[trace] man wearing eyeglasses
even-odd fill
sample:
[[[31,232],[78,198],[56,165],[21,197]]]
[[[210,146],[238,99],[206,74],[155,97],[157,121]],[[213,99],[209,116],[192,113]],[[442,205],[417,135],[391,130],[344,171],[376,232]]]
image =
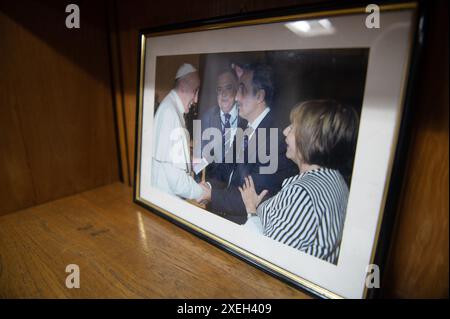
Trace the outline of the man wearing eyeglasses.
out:
[[[236,73],[231,69],[223,69],[218,75],[216,88],[217,106],[213,107],[202,116],[202,130],[209,128],[216,128],[220,130],[222,134],[222,139],[216,142],[221,142],[222,154],[214,154],[214,162],[209,165],[206,170],[207,179],[213,178],[225,181],[225,176],[221,176],[225,169],[225,157],[233,150],[232,146],[234,141],[236,130],[239,127],[245,129],[247,122],[243,118],[239,116],[239,112],[235,98],[238,86],[238,79]]]

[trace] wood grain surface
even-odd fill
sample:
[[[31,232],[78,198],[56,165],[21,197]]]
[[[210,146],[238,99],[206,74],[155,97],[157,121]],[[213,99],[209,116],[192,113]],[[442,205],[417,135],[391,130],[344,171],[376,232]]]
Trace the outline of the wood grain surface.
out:
[[[431,10],[424,54],[424,62],[419,72],[417,100],[414,106],[408,158],[398,214],[397,223],[392,242],[389,262],[386,269],[386,279],[383,284],[386,297],[423,298],[448,298],[449,288],[449,161],[449,50],[448,33],[448,1],[442,1],[437,5],[432,6]]]
[[[65,4],[57,1],[21,0],[19,1],[0,1],[0,211],[0,215],[114,182],[119,180],[119,170],[109,62],[109,49],[107,43],[107,15],[104,2],[79,1],[82,19],[80,29],[67,29],[65,25]]]
[[[0,298],[166,298],[309,298],[305,294],[285,284],[172,224],[132,203],[132,189],[119,183],[107,186],[0,217]],[[65,269],[68,264],[77,264],[80,268],[80,289],[68,289],[65,285],[66,275]]]

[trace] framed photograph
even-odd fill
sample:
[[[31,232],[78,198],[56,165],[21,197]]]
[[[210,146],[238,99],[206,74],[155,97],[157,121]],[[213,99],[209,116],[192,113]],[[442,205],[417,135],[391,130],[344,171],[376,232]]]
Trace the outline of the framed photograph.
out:
[[[382,254],[387,247],[401,174],[402,151],[413,71],[421,38],[421,10],[416,2],[390,3],[377,6],[318,8],[297,8],[167,26],[140,31],[140,48],[134,200],[139,204],[219,247],[300,289],[324,298],[368,298],[378,286]]]

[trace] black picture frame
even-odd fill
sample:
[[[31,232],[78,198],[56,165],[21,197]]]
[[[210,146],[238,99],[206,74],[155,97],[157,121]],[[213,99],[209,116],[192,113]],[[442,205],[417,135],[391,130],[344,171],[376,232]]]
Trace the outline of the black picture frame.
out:
[[[335,1],[327,3],[299,6],[219,17],[203,20],[199,20],[144,29],[139,31],[137,98],[136,103],[136,133],[135,162],[133,197],[134,202],[183,229],[192,233],[198,237],[276,278],[315,297],[324,298],[329,298],[331,295],[324,294],[310,286],[305,285],[268,267],[250,256],[222,243],[175,217],[170,212],[150,206],[139,198],[139,190],[137,186],[139,179],[139,171],[140,151],[142,147],[140,137],[142,125],[143,85],[144,78],[143,69],[143,53],[145,49],[142,39],[149,34],[156,36],[170,34],[179,34],[203,30],[213,30],[228,27],[258,24],[268,19],[292,16],[298,17],[312,13],[321,13],[325,12],[341,11],[343,15],[352,14],[345,11],[359,8],[359,9],[371,3],[366,1],[357,1],[339,2]],[[392,233],[401,190],[410,133],[410,120],[414,107],[414,92],[425,39],[424,35],[427,23],[427,6],[424,1],[382,1],[377,5],[389,7],[407,8],[410,4],[414,4],[415,16],[408,74],[404,96],[403,108],[395,153],[383,211],[383,220],[378,230],[378,238],[373,258],[373,262],[381,267],[385,265],[389,250]],[[367,288],[364,294],[365,298],[375,298],[380,296],[380,289]],[[246,23],[252,20],[251,24]]]

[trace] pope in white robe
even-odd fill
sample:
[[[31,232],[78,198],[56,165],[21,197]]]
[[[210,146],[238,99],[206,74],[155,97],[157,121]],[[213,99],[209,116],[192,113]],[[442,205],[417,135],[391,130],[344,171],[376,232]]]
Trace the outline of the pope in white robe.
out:
[[[190,154],[190,147],[189,136],[185,126],[184,114],[189,112],[190,105],[197,102],[200,82],[196,69],[188,64],[183,64],[178,70],[176,78],[176,85],[159,105],[154,118],[153,129],[151,184],[154,187],[167,193],[187,199],[192,199],[197,200],[203,195],[203,189],[195,181],[191,175],[192,168]]]

